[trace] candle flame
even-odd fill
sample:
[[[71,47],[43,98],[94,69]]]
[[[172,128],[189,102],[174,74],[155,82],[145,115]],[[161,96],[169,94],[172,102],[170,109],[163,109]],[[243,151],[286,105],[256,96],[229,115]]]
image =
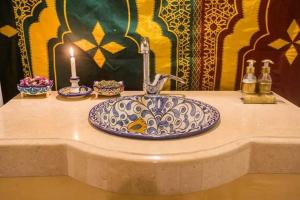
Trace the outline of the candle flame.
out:
[[[72,47],[70,49],[70,56],[73,57],[74,57],[74,51]]]

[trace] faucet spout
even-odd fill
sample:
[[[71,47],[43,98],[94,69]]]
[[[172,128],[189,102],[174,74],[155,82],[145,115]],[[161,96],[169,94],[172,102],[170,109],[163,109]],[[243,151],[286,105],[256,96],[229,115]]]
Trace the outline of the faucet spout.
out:
[[[152,84],[151,85],[152,87],[156,87],[157,89],[158,90],[154,93],[157,94],[162,90],[164,85],[168,79],[174,80],[183,83],[181,84],[185,84],[184,80],[178,77],[173,75],[166,74],[160,75],[162,74],[156,74],[155,78]]]
[[[161,75],[160,79],[167,79],[165,80],[170,79],[171,79],[179,82],[183,84],[185,84],[184,80],[182,78],[172,75],[166,74],[168,75]]]

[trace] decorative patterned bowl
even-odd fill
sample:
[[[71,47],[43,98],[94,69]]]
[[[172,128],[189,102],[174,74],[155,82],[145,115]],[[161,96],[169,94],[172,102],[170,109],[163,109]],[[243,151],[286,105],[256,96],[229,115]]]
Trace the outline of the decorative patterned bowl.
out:
[[[27,78],[21,80],[20,82],[21,83],[17,85],[17,88],[23,97],[24,94],[29,95],[38,95],[49,94],[53,85],[53,81],[46,78],[39,77],[31,78],[27,77]]]
[[[124,83],[122,81],[118,82],[113,80],[108,80],[110,81],[101,80],[103,81],[95,81],[93,86],[95,93],[96,91],[97,97],[98,95],[109,96],[113,96],[120,95],[124,90]]]
[[[51,91],[52,85],[48,86],[23,86],[17,85],[18,90],[19,90],[22,95],[24,94],[29,95],[39,95],[46,94]]]
[[[108,133],[120,136],[143,139],[169,139],[186,137],[202,133],[216,125],[219,121],[220,115],[217,109],[205,103],[199,101],[173,96],[154,96],[136,96],[120,97],[108,100],[101,103],[92,108],[89,114],[89,122],[95,127]]]

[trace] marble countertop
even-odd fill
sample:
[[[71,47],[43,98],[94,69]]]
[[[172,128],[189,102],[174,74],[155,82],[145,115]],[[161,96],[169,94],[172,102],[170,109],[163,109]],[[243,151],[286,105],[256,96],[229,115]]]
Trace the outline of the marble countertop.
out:
[[[54,92],[48,97],[27,97],[22,98],[18,95],[0,109],[0,146],[19,145],[70,145],[83,152],[87,152],[92,155],[136,162],[157,163],[187,162],[197,160],[202,162],[203,159],[216,157],[242,148],[253,143],[281,144],[300,143],[300,108],[277,95],[278,104],[243,104],[241,100],[241,93],[237,91],[190,91],[188,92],[164,92],[164,94],[181,95],[207,103],[217,108],[221,115],[221,121],[215,128],[202,134],[187,138],[158,141],[131,139],[111,135],[96,129],[88,123],[88,113],[93,106],[109,98],[98,98],[92,97],[81,99],[66,99],[59,96]],[[141,94],[143,92],[133,92],[125,91],[122,96]],[[113,191],[118,190],[107,188],[100,184],[91,184]],[[220,184],[214,183],[203,188],[207,188]],[[181,192],[196,191],[187,189]],[[83,180],[84,178],[74,176],[78,179]],[[245,173],[250,171],[248,166]],[[171,191],[162,193],[171,194]]]
[[[148,159],[162,159],[169,156],[182,156],[182,160],[186,155],[207,153],[211,150],[217,149],[227,144],[233,144],[257,138],[300,138],[300,117],[300,108],[278,96],[279,103],[269,105],[255,104],[243,104],[241,100],[241,92],[205,92],[193,91],[191,92],[172,92],[172,94],[182,94],[189,98],[196,99],[212,105],[220,111],[221,117],[220,124],[213,129],[200,135],[181,139],[157,141],[130,139],[111,135],[96,129],[91,126],[88,121],[88,114],[91,108],[107,98],[99,98],[97,99],[92,97],[84,99],[65,99],[59,96],[54,92],[49,98],[21,97],[17,96],[6,105],[0,108],[0,140],[45,139],[59,139],[68,140],[98,148],[100,152],[101,150],[108,151],[117,156],[121,154],[125,154]],[[140,92],[124,92],[123,96],[138,94],[143,94]]]

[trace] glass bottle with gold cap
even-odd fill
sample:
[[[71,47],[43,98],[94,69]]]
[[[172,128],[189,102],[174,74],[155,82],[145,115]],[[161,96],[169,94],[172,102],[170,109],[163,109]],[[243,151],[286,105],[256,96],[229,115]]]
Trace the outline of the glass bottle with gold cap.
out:
[[[255,73],[254,63],[257,61],[250,59],[246,61],[249,63],[247,67],[246,68],[246,73],[243,78],[242,83],[242,92],[246,94],[254,94],[256,90],[256,87],[257,79],[254,73]]]
[[[274,64],[272,60],[268,59],[266,59],[262,61],[264,64],[263,68],[262,66],[261,75],[259,77],[258,81],[258,85],[259,93],[262,94],[267,94],[271,93],[272,79],[270,75],[270,64]]]

